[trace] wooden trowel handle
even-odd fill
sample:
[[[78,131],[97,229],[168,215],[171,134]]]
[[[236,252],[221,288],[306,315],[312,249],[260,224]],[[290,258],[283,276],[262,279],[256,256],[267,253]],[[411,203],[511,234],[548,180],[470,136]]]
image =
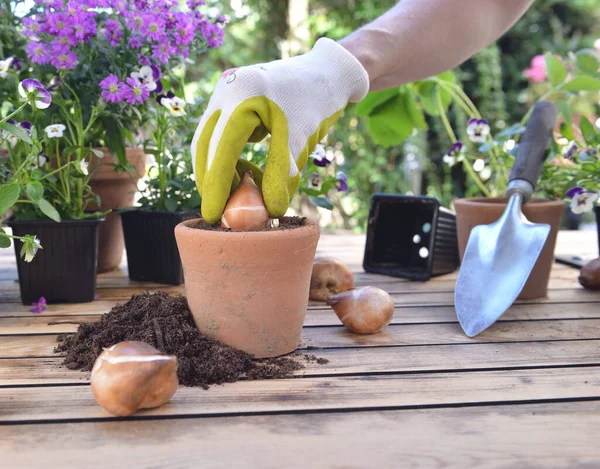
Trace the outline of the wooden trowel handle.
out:
[[[541,173],[542,167],[546,156],[546,152],[552,137],[552,133],[555,123],[557,115],[557,108],[553,103],[546,101],[540,101],[535,106],[526,126],[526,129],[520,141],[515,161],[510,174],[509,183],[518,180],[523,180],[529,182],[532,187],[532,192]]]

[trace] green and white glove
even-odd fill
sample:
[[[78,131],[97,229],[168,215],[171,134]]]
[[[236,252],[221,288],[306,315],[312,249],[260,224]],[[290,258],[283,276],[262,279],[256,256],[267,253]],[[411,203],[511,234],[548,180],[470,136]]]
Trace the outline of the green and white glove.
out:
[[[309,155],[339,117],[348,103],[361,101],[369,90],[369,77],[362,65],[353,55],[333,40],[323,38],[318,40],[313,49],[307,53],[293,58],[229,70],[222,74],[194,135],[191,149],[196,183],[202,199],[202,217],[209,223],[219,222],[237,175],[236,167],[246,169],[252,165],[239,158],[246,143],[260,141],[270,132],[271,140],[264,174],[258,176],[267,209],[272,218],[283,217],[300,180],[300,172],[306,164]]]

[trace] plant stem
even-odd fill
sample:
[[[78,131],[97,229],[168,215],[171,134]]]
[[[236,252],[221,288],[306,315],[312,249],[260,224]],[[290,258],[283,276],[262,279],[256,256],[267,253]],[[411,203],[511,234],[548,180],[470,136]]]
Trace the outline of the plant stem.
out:
[[[13,112],[6,117],[4,119],[0,120],[0,125],[4,124],[5,123],[14,116],[16,115],[23,109],[27,106],[28,102],[25,102],[18,108]]]

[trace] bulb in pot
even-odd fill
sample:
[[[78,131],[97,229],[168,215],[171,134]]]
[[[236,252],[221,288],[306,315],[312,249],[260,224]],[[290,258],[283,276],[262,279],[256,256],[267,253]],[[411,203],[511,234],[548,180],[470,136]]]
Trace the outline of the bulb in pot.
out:
[[[107,411],[116,416],[126,416],[134,414],[138,409],[159,407],[168,401],[175,393],[178,387],[177,368],[177,360],[175,356],[167,356],[148,344],[135,341],[124,341],[105,349],[97,358],[91,373],[91,388],[97,402]]]
[[[388,293],[378,288],[367,286],[346,291],[328,298],[327,304],[331,306],[341,321],[347,328],[353,332],[361,334],[373,334],[378,332],[390,323],[393,317],[394,305],[394,301]]]
[[[331,296],[343,292],[352,288],[354,284],[352,272],[344,263],[337,259],[329,257],[319,257],[314,260],[310,286],[309,299],[319,301],[326,301]]]
[[[600,258],[596,258],[588,263],[580,269],[580,274],[578,279],[580,284],[586,289],[595,290],[600,290]]]
[[[266,227],[269,220],[269,215],[264,203],[262,194],[254,182],[251,171],[247,171],[243,176],[238,186],[227,202],[221,220],[221,227],[239,230],[245,230],[258,229]]]

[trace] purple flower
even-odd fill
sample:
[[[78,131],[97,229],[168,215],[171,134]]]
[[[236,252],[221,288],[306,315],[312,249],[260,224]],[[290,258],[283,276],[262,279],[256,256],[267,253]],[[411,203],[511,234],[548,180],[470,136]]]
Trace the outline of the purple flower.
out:
[[[17,71],[23,70],[22,69],[22,64],[23,60],[22,58],[14,57],[12,67]]]
[[[575,155],[579,147],[578,146],[575,142],[572,142],[565,153],[564,156],[565,159],[572,159]]]
[[[48,92],[38,80],[32,79],[26,79],[19,83],[18,90],[21,97],[25,99],[34,98],[35,106],[39,109],[45,109],[49,107],[52,101],[50,93]]]
[[[314,151],[310,156],[313,160],[313,163],[317,166],[321,167],[325,167],[329,165],[331,161],[327,156],[324,146],[320,144],[317,144]]]
[[[55,76],[52,80],[50,84],[47,88],[48,91],[52,91],[56,90],[60,86],[62,82],[59,76]]]
[[[44,65],[48,63],[50,59],[46,49],[46,45],[40,42],[36,41],[30,41],[26,47],[26,52],[28,57],[32,62],[37,64]]]
[[[24,35],[31,38],[37,37],[40,32],[40,26],[39,22],[35,19],[31,18],[24,18],[22,24],[24,28],[21,32]]]
[[[344,172],[339,171],[341,172],[338,172],[336,177],[337,181],[336,187],[338,191],[343,192],[341,191],[346,191],[348,190],[347,177]]]
[[[31,312],[36,313],[41,313],[46,309],[47,303],[45,297],[39,297],[41,298],[37,302],[33,302],[32,304],[33,308],[30,309]]]
[[[70,49],[66,46],[62,46],[54,50],[55,55],[51,58],[51,62],[57,69],[62,70],[68,70],[74,68],[77,64],[77,57],[75,53]]]
[[[142,84],[138,79],[132,77],[128,77],[126,81],[127,85],[123,94],[124,98],[129,104],[133,105],[138,104],[142,104],[149,98],[150,92],[146,85]]]
[[[473,142],[484,142],[489,134],[490,132],[490,127],[488,121],[484,119],[477,119],[473,118],[468,121],[466,130],[470,140]]]
[[[167,63],[170,59],[171,55],[175,53],[175,49],[170,45],[165,43],[160,44],[152,46],[152,50],[154,57],[163,63]]]
[[[203,0],[188,0],[187,3],[188,8],[192,10],[193,10],[205,4],[205,1]]]
[[[106,102],[115,103],[121,102],[125,97],[125,93],[127,89],[124,83],[120,82],[118,76],[111,74],[99,83],[99,84],[102,89],[101,96]]]
[[[165,22],[160,16],[152,14],[147,14],[143,16],[142,33],[144,35],[155,41],[159,41],[163,37],[165,33]]]
[[[203,33],[206,40],[208,46],[212,48],[221,46],[223,39],[223,29],[218,26],[209,23],[210,26],[208,34]]]
[[[187,15],[179,16],[175,25],[175,43],[178,45],[188,45],[194,40],[195,34],[195,29],[193,23]]]
[[[61,12],[54,12],[47,14],[45,18],[48,32],[49,33],[55,36],[59,36],[64,35],[69,33],[71,21],[67,15]]]
[[[106,30],[105,35],[112,47],[116,47],[119,43],[123,34],[123,31],[120,23],[114,20],[107,20],[105,24]]]
[[[464,159],[463,151],[464,149],[464,145],[462,141],[458,141],[453,143],[446,153],[442,158],[443,162],[447,164],[451,167]]]
[[[133,49],[138,49],[142,47],[144,43],[143,38],[138,35],[134,35],[129,38],[128,42],[128,46]]]

